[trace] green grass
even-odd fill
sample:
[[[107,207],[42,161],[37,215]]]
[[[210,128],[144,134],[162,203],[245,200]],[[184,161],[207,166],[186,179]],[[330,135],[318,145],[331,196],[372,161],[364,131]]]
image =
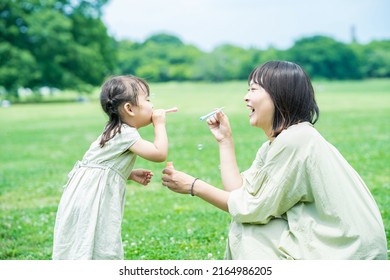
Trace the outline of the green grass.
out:
[[[91,143],[102,130],[106,120],[94,95],[89,103],[18,104],[0,110],[0,259],[50,259],[53,227],[57,208],[68,173],[76,161],[81,158]],[[150,186],[146,187],[128,182],[125,213],[122,232],[126,259],[197,259],[202,260],[223,258],[228,227],[230,220],[229,215],[196,198],[172,193],[161,185],[161,172],[165,163],[151,163],[139,158],[135,166],[151,169],[155,175]],[[369,81],[325,82],[314,83],[321,112],[317,128],[328,140],[335,145],[364,179],[378,203],[385,225],[388,243],[390,239],[390,80],[367,80]],[[249,167],[259,146],[266,139],[262,131],[251,127],[248,122],[248,112],[242,100],[247,88],[246,81],[216,84],[196,83],[181,83],[151,84],[152,100],[156,108],[178,106],[180,112],[167,115],[167,127],[169,138],[169,161],[174,161],[175,168],[197,176],[217,186],[221,186],[219,174],[219,159],[217,146],[205,123],[199,121],[199,116],[216,107],[224,106],[231,122],[239,167],[243,170]],[[145,139],[153,140],[152,126],[139,130]]]

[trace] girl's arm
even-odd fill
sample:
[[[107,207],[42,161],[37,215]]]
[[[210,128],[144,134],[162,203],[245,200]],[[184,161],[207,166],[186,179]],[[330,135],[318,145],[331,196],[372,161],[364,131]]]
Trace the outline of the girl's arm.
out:
[[[238,188],[242,186],[242,178],[240,174],[236,159],[233,140],[230,126],[228,118],[221,110],[220,112],[216,113],[213,117],[209,118],[207,122],[210,129],[217,141],[218,141],[220,154],[220,162],[222,182],[226,191],[231,191]]]
[[[229,192],[220,189],[208,184],[205,182],[195,178],[183,172],[178,171],[171,168],[165,168],[163,171],[162,184],[167,187],[171,190],[178,193],[185,194],[191,194],[199,197],[209,203],[215,206],[224,211],[228,212],[228,204]]]
[[[150,142],[141,138],[136,143],[131,146],[129,150],[147,160],[155,162],[162,162],[166,160],[168,153],[168,141],[165,124],[165,111],[161,109],[162,110],[157,110],[153,112],[152,120],[154,128],[154,143]]]

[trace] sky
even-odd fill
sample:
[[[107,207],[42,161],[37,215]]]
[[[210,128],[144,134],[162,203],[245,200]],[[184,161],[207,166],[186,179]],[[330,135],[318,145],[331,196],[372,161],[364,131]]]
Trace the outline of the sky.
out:
[[[160,33],[167,33],[178,37],[186,44],[192,44],[205,51],[210,51],[221,44],[230,44],[244,48],[251,48],[266,49],[271,46],[280,49],[286,49],[292,46],[297,39],[317,35],[322,35],[331,37],[340,42],[349,43],[352,39],[353,30],[358,43],[366,44],[374,40],[390,40],[390,0],[111,0],[103,9],[103,20],[107,27],[109,34],[119,40],[126,39],[138,42],[142,42],[153,34]]]

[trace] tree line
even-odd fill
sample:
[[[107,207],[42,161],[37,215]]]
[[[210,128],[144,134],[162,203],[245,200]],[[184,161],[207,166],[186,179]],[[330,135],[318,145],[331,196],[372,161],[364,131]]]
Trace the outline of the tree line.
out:
[[[390,77],[390,40],[375,41],[365,44],[354,42],[346,44],[329,37],[319,35],[298,39],[291,48],[282,50],[271,47],[264,50],[253,48],[243,48],[232,45],[221,45],[209,52],[203,51],[193,45],[183,43],[180,38],[169,34],[154,34],[141,43],[128,40],[117,40],[109,35],[102,19],[102,8],[110,0],[13,0],[0,2],[0,95],[17,96],[17,89],[22,88],[38,89],[42,87],[64,89],[72,89],[82,92],[87,92],[99,85],[108,75],[125,74],[133,74],[144,78],[151,82],[180,81],[209,81],[216,82],[230,80],[246,79],[249,73],[256,65],[269,60],[289,60],[300,64],[313,79],[354,79]]]

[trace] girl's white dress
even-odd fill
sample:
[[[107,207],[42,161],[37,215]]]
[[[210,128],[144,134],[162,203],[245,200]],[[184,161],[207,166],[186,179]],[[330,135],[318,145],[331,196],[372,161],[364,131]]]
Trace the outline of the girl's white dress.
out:
[[[121,235],[121,226],[124,208],[125,191],[126,183],[136,160],[136,155],[129,151],[129,148],[141,137],[136,129],[123,124],[121,128],[121,133],[117,133],[115,137],[108,141],[102,149],[99,145],[100,137],[93,142],[81,161],[77,162],[71,172],[59,204],[54,231],[53,259],[124,259]]]
[[[324,139],[310,123],[305,122],[290,127],[282,132],[272,143],[266,142],[259,150],[251,167],[242,173],[244,185],[231,193],[228,202],[229,211],[233,219],[229,233],[227,250],[225,258],[230,259],[387,259],[387,245],[385,231],[380,212],[370,192],[360,177],[335,148]]]

